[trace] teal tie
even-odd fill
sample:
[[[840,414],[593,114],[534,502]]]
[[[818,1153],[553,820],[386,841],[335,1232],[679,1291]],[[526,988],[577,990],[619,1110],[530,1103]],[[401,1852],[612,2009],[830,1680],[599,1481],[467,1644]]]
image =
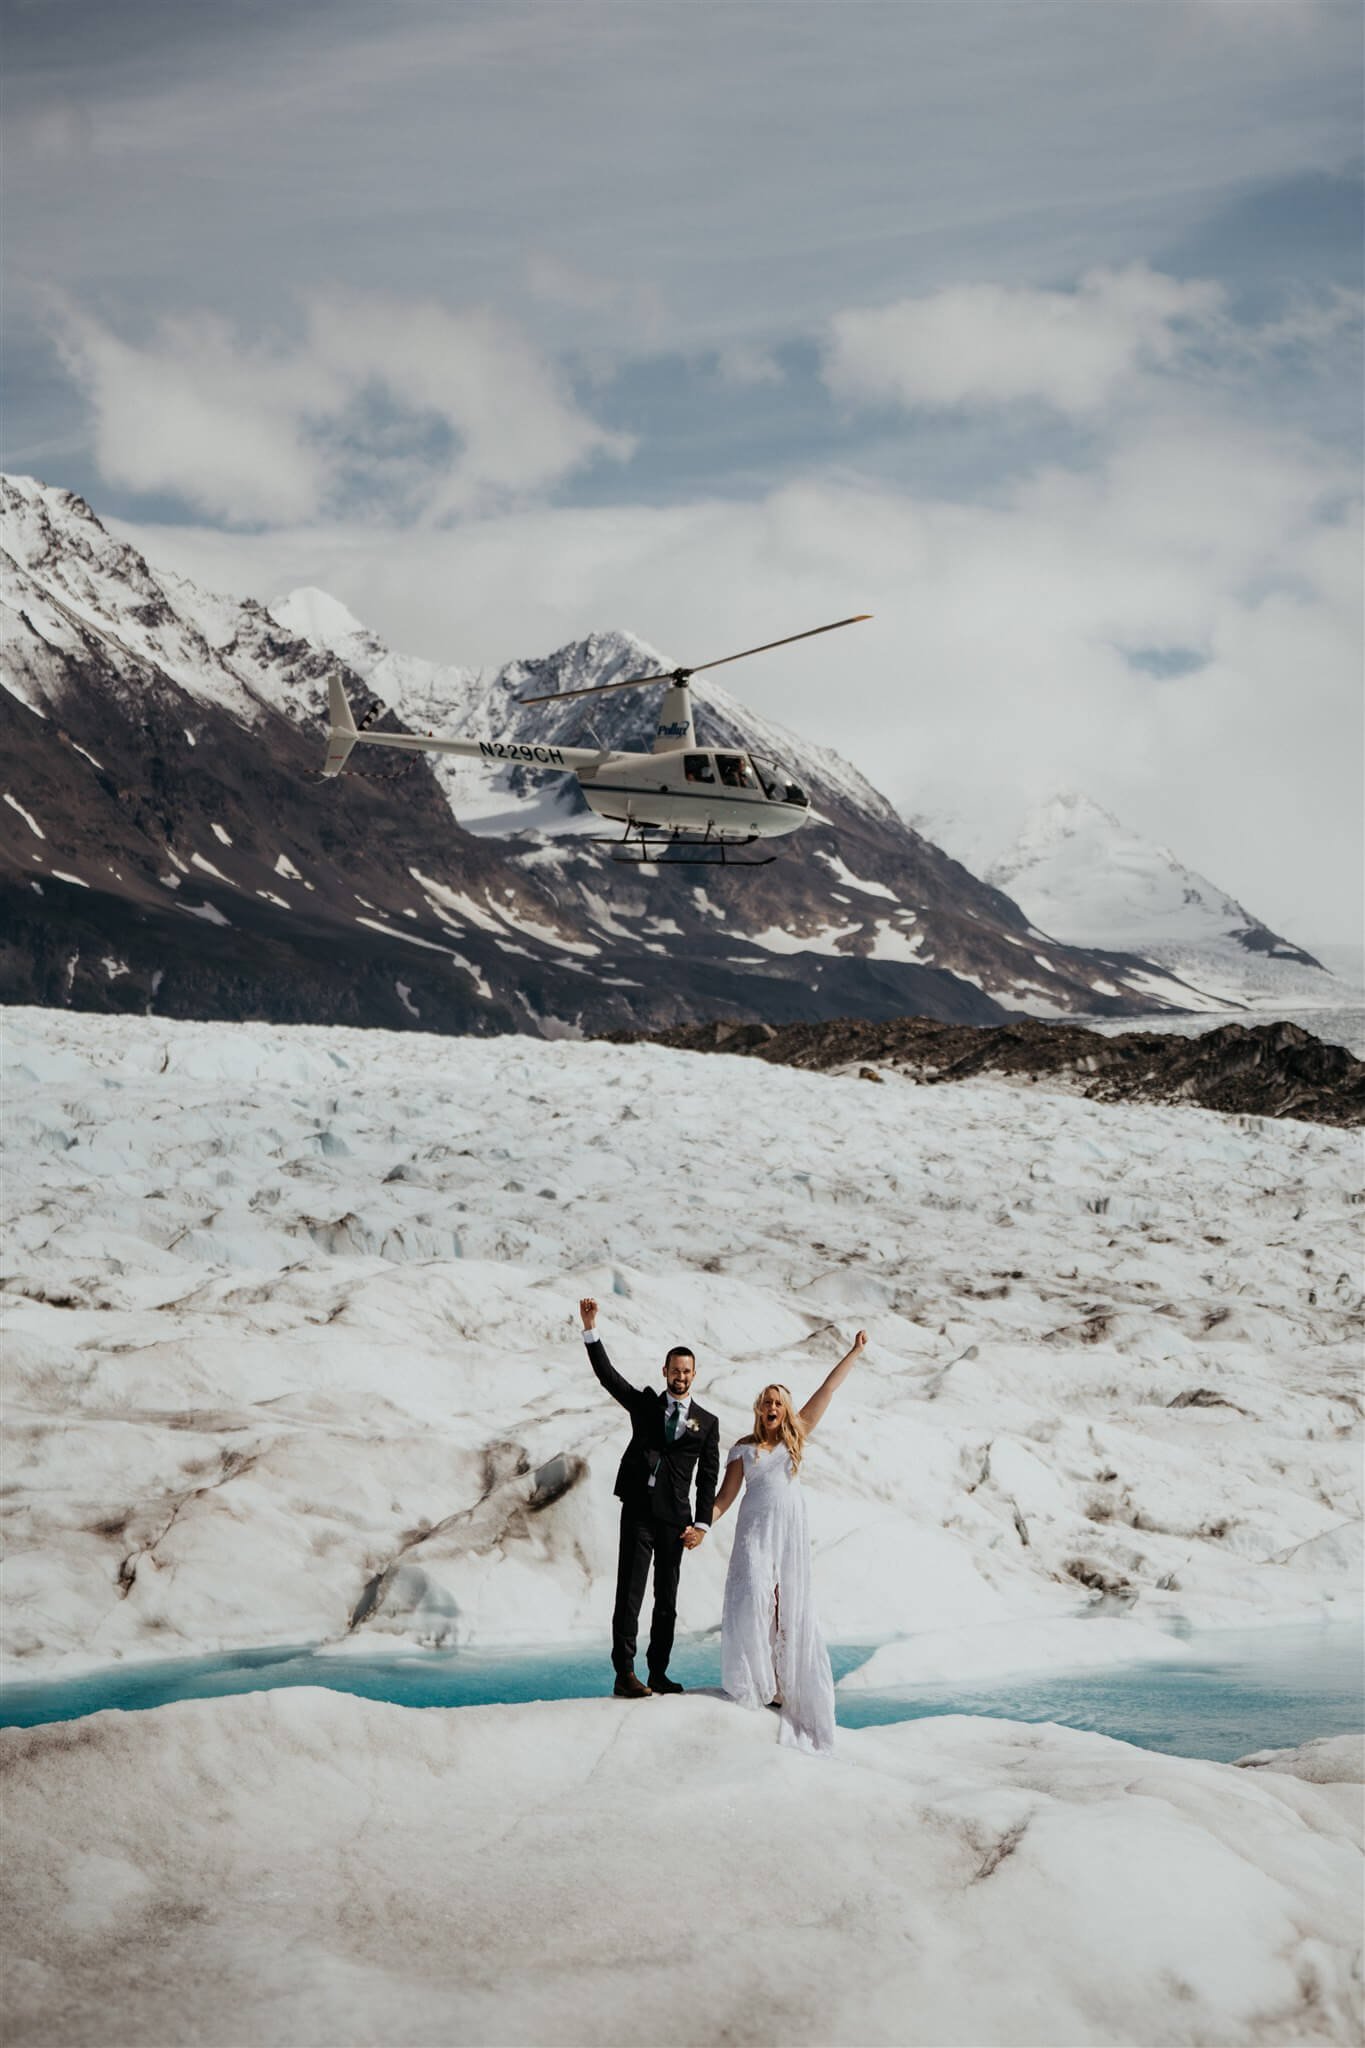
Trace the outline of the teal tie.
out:
[[[676,1439],[681,1419],[681,1407],[676,1404],[669,1409],[666,1421],[666,1439],[671,1443]]]

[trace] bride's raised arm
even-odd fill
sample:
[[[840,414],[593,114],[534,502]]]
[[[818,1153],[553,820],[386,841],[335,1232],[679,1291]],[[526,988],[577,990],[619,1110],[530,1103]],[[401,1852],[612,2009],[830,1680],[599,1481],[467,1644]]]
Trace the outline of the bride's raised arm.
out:
[[[824,1415],[835,1392],[850,1372],[854,1363],[866,1346],[868,1340],[866,1331],[860,1329],[856,1334],[851,1348],[832,1369],[820,1386],[800,1410],[800,1418],[807,1432],[811,1431]]]

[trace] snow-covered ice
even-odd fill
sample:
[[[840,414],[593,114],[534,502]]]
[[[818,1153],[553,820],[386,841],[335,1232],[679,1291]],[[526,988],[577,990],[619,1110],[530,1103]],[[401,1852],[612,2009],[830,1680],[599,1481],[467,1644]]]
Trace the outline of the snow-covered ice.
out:
[[[1365,1735],[1340,1735],[1319,1738],[1291,1749],[1275,1749],[1259,1751],[1236,1760],[1239,1767],[1285,1772],[1317,1784],[1341,1784],[1359,1788],[1365,1781]],[[1359,1801],[1359,1789],[1352,1795]]]
[[[1028,1664],[1083,1611],[1115,1622],[1083,1640],[1083,1659],[1153,1650],[1152,1625],[1281,1622],[1355,1611],[1360,1570],[1357,1140],[1345,1132],[1172,1108],[1103,1105],[1003,1083],[894,1088],[659,1047],[429,1037],[8,1012],[6,1658],[15,1676],[273,1642],[547,1643],[607,1633],[621,1416],[585,1370],[572,1310],[583,1291],[603,1298],[611,1352],[626,1374],[652,1382],[669,1343],[696,1347],[703,1395],[735,1439],[765,1379],[810,1389],[859,1324],[874,1341],[807,1460],[818,1597],[828,1633],[847,1642],[918,1638],[882,1653],[902,1670]],[[717,1625],[729,1529],[686,1560],[679,1622],[685,1631]]]
[[[863,1685],[1169,1655],[1168,1622],[1251,1622],[1352,1612],[1360,1584],[1355,1143],[1349,1133],[1179,1109],[1103,1105],[998,1082],[914,1090],[654,1047],[444,1038],[11,1011],[6,1018],[6,1661],[19,1676],[279,1641],[355,1649],[598,1637],[606,1662],[621,1416],[586,1371],[572,1308],[595,1292],[616,1362],[643,1381],[675,1340],[696,1346],[703,1396],[737,1437],[765,1379],[809,1388],[861,1323],[874,1343],[807,1456],[817,1593],[828,1632],[875,1650]],[[1219,1764],[1162,1756],[1074,1729],[952,1716],[846,1731],[826,1763],[778,1747],[775,1721],[711,1697],[423,1711],[302,1687],[5,1731],[7,2038],[17,2048],[191,2039],[207,2044],[601,2043],[1194,2044],[1352,2043],[1359,2038],[1360,1768],[1342,1741]],[[686,1559],[682,1628],[715,1627],[729,1532]]]
[[[881,1693],[955,1681],[970,1684],[998,1676],[1052,1669],[1075,1671],[1136,1661],[1176,1660],[1183,1652],[1177,1636],[1131,1618],[1086,1615],[988,1623],[976,1627],[929,1630],[881,1646],[839,1682],[842,1690]]]
[[[1359,2037],[1360,1787],[1151,1754],[1088,1732],[951,1717],[845,1734],[836,1758],[820,1764],[777,1746],[774,1720],[701,1695],[632,1706],[608,1700],[423,1713],[316,1689],[248,1695],[6,1733],[9,2029],[11,2048],[97,2048],[118,2041],[283,2044],[698,2044],[1075,2044],[1352,2043]]]

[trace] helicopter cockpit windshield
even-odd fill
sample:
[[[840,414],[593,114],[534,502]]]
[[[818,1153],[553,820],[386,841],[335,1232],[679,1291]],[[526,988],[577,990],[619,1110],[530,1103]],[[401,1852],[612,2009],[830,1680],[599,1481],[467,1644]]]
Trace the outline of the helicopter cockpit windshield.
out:
[[[753,761],[764,792],[770,801],[784,802],[808,808],[810,800],[807,794],[789,773],[781,763],[771,759],[763,759]]]

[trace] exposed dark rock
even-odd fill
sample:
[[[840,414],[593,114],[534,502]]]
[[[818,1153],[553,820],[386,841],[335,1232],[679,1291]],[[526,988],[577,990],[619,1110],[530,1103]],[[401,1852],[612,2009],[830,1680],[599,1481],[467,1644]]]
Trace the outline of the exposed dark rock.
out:
[[[1064,1567],[1067,1576],[1089,1589],[1102,1599],[1116,1605],[1129,1605],[1137,1599],[1137,1590],[1126,1576],[1087,1559],[1071,1559]]]
[[[542,1509],[555,1503],[586,1475],[588,1468],[585,1460],[574,1454],[557,1454],[537,1469],[534,1475],[534,1488],[526,1505],[534,1511]]]
[[[1109,1036],[1071,1025],[1030,1020],[995,1028],[965,1027],[918,1015],[882,1022],[854,1018],[786,1025],[761,1038],[713,1022],[652,1034],[651,1042],[684,1050],[721,1051],[814,1070],[864,1069],[870,1062],[924,1084],[989,1075],[1055,1079],[1094,1100],[1185,1103],[1229,1113],[1292,1118],[1345,1126],[1365,1123],[1365,1065],[1344,1048],[1326,1043],[1289,1021],[1252,1026],[1231,1024],[1193,1036],[1137,1031]],[[640,1035],[612,1033],[617,1042]]]

